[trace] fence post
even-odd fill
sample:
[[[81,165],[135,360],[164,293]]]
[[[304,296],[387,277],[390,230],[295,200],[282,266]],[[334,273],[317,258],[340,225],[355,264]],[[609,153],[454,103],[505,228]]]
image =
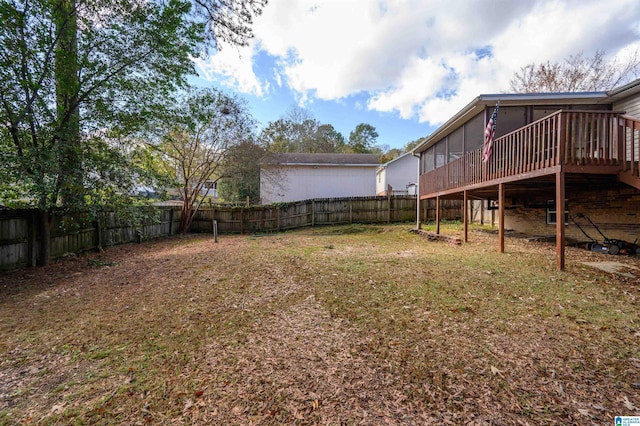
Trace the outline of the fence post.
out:
[[[28,241],[28,267],[35,267],[37,264],[37,231],[36,233],[37,225],[37,212],[34,210],[30,210],[27,223]]]
[[[314,227],[315,225],[315,201],[312,200],[312,206],[311,210],[312,210],[311,214],[312,214],[311,222],[311,226]]]
[[[392,200],[391,191],[391,187],[389,184],[389,189],[390,189],[387,194],[387,199],[388,203],[387,208],[387,221],[388,225],[391,221],[392,211]]]
[[[98,216],[95,221],[96,244],[96,250],[98,251],[102,251],[102,230],[100,224],[100,219]]]

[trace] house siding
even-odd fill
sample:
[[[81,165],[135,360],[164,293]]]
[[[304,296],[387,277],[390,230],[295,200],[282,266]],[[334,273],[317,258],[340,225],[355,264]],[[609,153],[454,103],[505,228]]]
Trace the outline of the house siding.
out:
[[[614,110],[619,111],[625,111],[625,114],[631,116],[636,117],[640,117],[640,96],[635,95],[614,104]]]
[[[376,195],[383,195],[386,193],[387,185],[387,169],[385,168],[381,168],[376,171]]]
[[[322,165],[308,166],[301,165],[299,166],[276,167],[262,168],[261,173],[261,197],[263,205],[278,202],[286,202],[317,198],[329,198],[363,196],[375,196],[375,172],[376,166],[326,166]]]
[[[376,192],[379,196],[385,194],[389,185],[396,191],[405,191],[412,185],[416,185],[418,178],[418,169],[419,159],[412,155],[405,155],[387,163],[376,172]]]

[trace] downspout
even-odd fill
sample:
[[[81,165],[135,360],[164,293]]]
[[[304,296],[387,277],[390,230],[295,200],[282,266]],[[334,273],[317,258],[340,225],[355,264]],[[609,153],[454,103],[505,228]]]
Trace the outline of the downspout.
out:
[[[421,229],[421,225],[420,214],[421,211],[420,206],[420,154],[416,155],[416,153],[412,151],[412,156],[417,157],[419,160],[417,166],[417,170],[416,193],[416,229]]]

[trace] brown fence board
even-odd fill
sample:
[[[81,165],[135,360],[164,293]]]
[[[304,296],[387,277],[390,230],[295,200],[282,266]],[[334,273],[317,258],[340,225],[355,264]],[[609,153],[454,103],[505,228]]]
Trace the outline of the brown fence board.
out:
[[[195,215],[190,231],[212,233],[214,219],[217,224],[218,233],[268,233],[304,227],[358,223],[410,222],[416,220],[416,196],[393,196],[389,197],[369,197],[318,199],[264,206],[239,207],[221,206],[201,208]],[[60,224],[62,218],[56,218],[52,223],[51,258],[56,259],[71,253],[79,253],[105,247],[173,235],[177,230],[181,214],[180,208],[157,207],[157,218],[146,220],[142,225],[135,227],[118,218],[114,212],[104,212],[98,220],[73,231],[65,230]],[[36,245],[29,244],[29,236],[36,234],[34,217],[35,210],[8,210],[0,210],[0,270],[13,269],[28,265],[35,255],[39,239],[36,235]],[[445,219],[459,219],[461,215],[461,202],[449,200],[442,203],[441,217]],[[421,217],[423,221],[435,218],[435,204],[431,200],[421,201]]]

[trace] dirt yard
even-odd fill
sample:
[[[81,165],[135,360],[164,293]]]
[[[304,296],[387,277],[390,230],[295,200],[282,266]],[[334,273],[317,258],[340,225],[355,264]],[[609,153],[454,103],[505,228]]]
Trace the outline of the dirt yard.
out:
[[[221,236],[217,245],[208,234],[110,248],[104,252],[64,260],[47,267],[0,275],[0,424],[198,424],[239,425],[308,424],[421,425],[440,424],[493,425],[537,424],[613,425],[616,415],[640,415],[640,258],[607,255],[567,248],[567,270],[556,271],[554,245],[508,237],[505,253],[499,254],[496,234],[472,231],[469,242],[459,246],[427,241],[409,232],[411,225],[320,228],[265,236]],[[617,262],[616,268],[598,269],[600,262]],[[453,225],[442,232],[461,235]]]

